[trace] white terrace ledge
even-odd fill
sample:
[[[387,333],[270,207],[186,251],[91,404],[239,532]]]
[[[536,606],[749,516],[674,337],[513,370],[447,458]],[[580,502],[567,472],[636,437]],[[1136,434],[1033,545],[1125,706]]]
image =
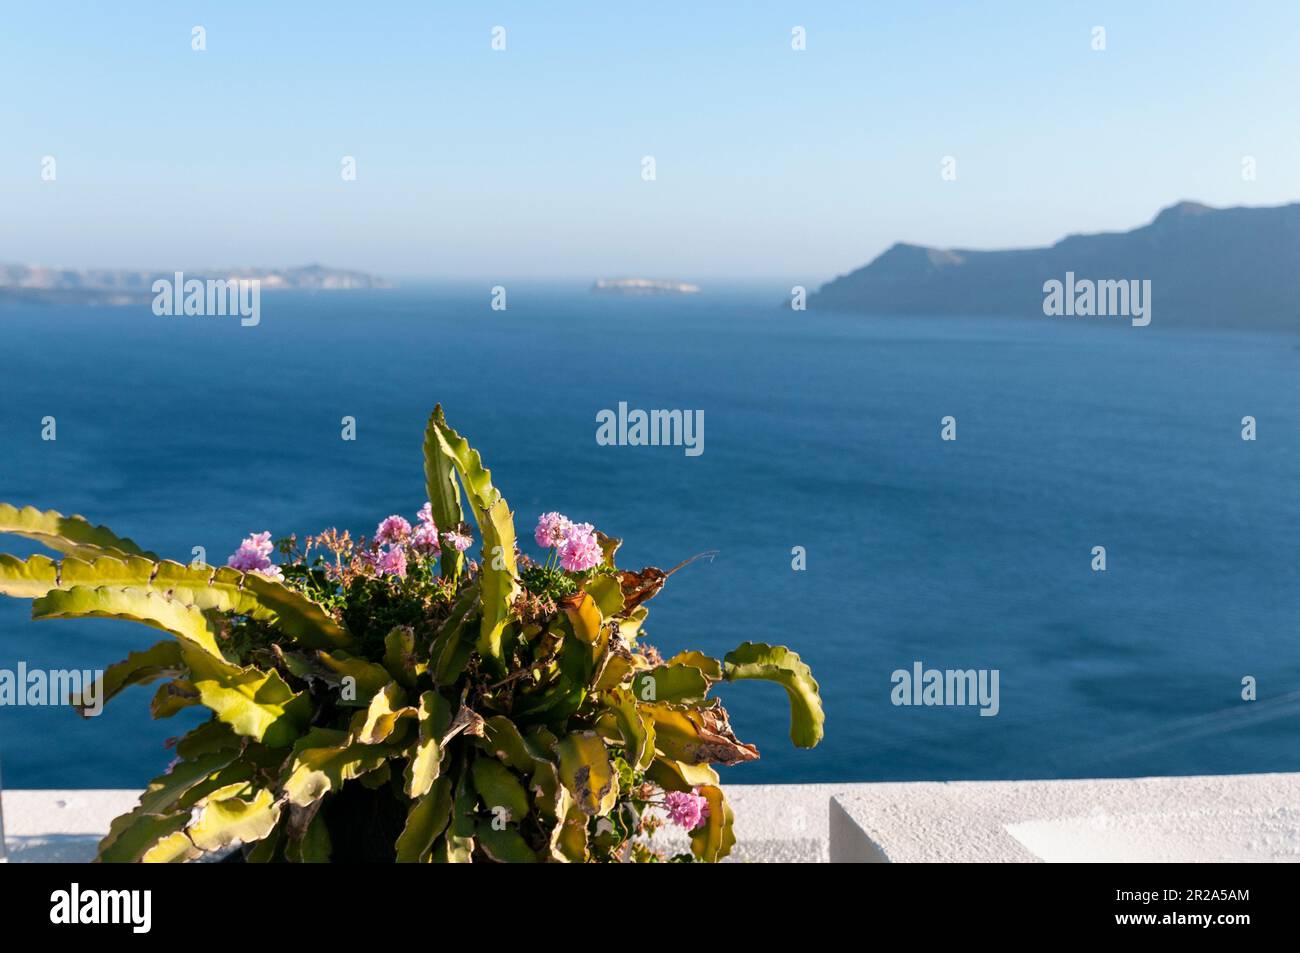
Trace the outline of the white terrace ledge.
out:
[[[728,785],[726,789],[736,815],[737,844],[733,860],[780,862],[1300,861],[1300,773],[1100,780],[962,782],[896,782],[857,784]],[[138,790],[10,790],[2,793],[8,860],[16,862],[76,862],[89,860],[112,819],[135,806]],[[684,850],[684,837],[667,837],[665,845]]]

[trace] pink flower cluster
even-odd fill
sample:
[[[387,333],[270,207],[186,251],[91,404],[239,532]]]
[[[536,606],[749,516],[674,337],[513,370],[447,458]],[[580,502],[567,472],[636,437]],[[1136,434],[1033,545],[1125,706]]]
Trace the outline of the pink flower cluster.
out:
[[[270,556],[274,548],[269,531],[249,535],[242,541],[237,551],[228,558],[227,566],[245,572],[255,572],[273,579],[283,579],[282,569],[271,561]]]
[[[432,517],[431,504],[426,502],[417,513],[417,522],[414,527],[401,516],[392,515],[383,520],[376,529],[374,541],[380,548],[375,552],[372,562],[374,567],[380,574],[404,578],[407,572],[407,548],[419,555],[435,555],[441,553],[442,541],[462,552],[470,547],[472,538],[458,530],[440,533]]]
[[[379,552],[375,560],[375,567],[380,574],[395,576],[399,578],[405,578],[407,571],[406,551],[401,546],[392,546]]]
[[[438,529],[431,516],[431,504],[426,502],[421,508],[417,516],[417,525],[411,535],[411,547],[421,554],[436,554],[440,552],[440,548]]]
[[[399,545],[403,543],[411,536],[412,530],[411,524],[401,516],[391,515],[382,521],[377,528],[374,539],[377,544],[384,545]]]
[[[669,819],[672,823],[689,831],[695,829],[709,817],[709,809],[707,799],[703,796],[693,792],[674,792],[665,794],[665,804]]]
[[[445,543],[452,546],[458,551],[462,553],[469,548],[472,543],[472,538],[468,535],[459,531],[454,530],[442,533],[442,538]]]
[[[591,523],[574,523],[558,512],[547,512],[540,517],[535,532],[535,539],[539,546],[555,549],[565,570],[572,572],[581,572],[599,565],[603,558],[603,553]]]

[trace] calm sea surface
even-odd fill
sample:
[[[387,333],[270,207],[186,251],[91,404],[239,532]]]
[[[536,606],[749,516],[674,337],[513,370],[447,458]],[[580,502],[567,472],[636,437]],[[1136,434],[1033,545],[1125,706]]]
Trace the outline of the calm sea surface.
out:
[[[263,295],[261,326],[243,329],[234,318],[155,318],[147,307],[97,309],[29,308],[0,311],[0,499],[83,514],[182,562],[198,544],[220,562],[249,531],[310,532],[331,524],[368,534],[387,513],[413,515],[422,502],[421,429],[435,401],[482,452],[527,538],[538,512],[556,509],[624,538],[623,564],[668,566],[705,549],[720,552],[677,573],[650,607],[649,636],[666,654],[693,647],[720,654],[745,639],[791,644],[815,669],[827,707],[826,741],[812,752],[789,746],[785,697],[777,686],[741,683],[723,691],[739,736],[760,746],[763,760],[728,771],[729,782],[1009,778],[1253,772],[1300,769],[1300,387],[1300,336],[1105,327],[1076,320],[894,319],[778,311],[782,287],[677,299],[617,299],[561,287],[510,289],[509,311],[491,312],[484,289],[437,288],[325,295]],[[7,787],[138,787],[168,764],[162,740],[191,726],[193,716],[150,722],[151,687],[130,690],[88,722],[61,708],[0,708],[0,764]],[[156,633],[121,622],[30,622],[28,602],[0,600],[0,667],[100,668],[156,640]],[[919,661],[927,667],[999,670],[1000,714],[982,718],[975,707],[894,707],[890,673]],[[633,408],[702,409],[705,453],[689,458],[677,447],[598,447],[595,414],[624,400]],[[1242,416],[1258,418],[1258,441],[1240,439]],[[958,440],[940,441],[940,418],[956,417]],[[356,417],[358,440],[340,440],[342,416]],[[1241,701],[1242,677],[1257,679],[1259,700]],[[1107,547],[1107,572],[1089,569],[1096,545]],[[40,440],[44,416],[57,418],[57,441]],[[791,570],[793,546],[806,548],[807,571]],[[0,551],[32,552],[21,540],[1,538]]]

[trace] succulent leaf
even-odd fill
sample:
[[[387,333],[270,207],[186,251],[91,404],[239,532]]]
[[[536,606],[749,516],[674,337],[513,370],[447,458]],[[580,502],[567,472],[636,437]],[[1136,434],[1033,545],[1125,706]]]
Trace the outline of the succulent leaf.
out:
[[[179,674],[183,667],[180,645],[174,641],[162,641],[145,650],[130,653],[125,660],[114,664],[104,670],[99,687],[99,703],[103,705],[127,687],[138,684],[147,684],[159,678],[174,677]],[[80,714],[86,715],[85,706],[77,701],[76,706]]]
[[[294,746],[294,753],[282,788],[290,803],[302,807],[310,806],[330,792],[339,790],[345,781],[357,778],[379,768],[393,752],[391,748],[381,745],[365,745],[353,743],[345,732],[322,729],[313,729]]]
[[[132,813],[117,819],[123,822],[114,833],[111,829],[109,837],[100,844],[97,861],[103,863],[133,863],[141,861],[149,852],[174,835],[182,832],[190,819],[190,811],[184,811],[170,814]]]
[[[715,785],[704,785],[697,792],[706,799],[708,806],[708,815],[705,821],[691,832],[690,837],[692,853],[700,860],[712,863],[717,862],[728,856],[735,843],[733,827],[734,815],[721,789]]]
[[[147,589],[75,586],[66,590],[53,590],[33,601],[32,614],[33,619],[91,617],[114,618],[141,623],[172,633],[184,644],[191,645],[224,662],[225,658],[216,642],[216,629],[212,621],[199,610]]]
[[[588,816],[566,791],[561,789],[557,809],[560,819],[556,823],[552,831],[550,843],[551,858],[559,862],[576,863],[585,863],[589,860],[588,839]]]
[[[506,503],[491,481],[491,473],[482,464],[481,457],[462,436],[447,425],[440,408],[436,406],[426,433],[426,460],[429,453],[429,435],[439,451],[456,471],[465,489],[482,538],[483,556],[480,572],[481,595],[483,607],[478,646],[481,655],[501,661],[501,639],[515,599],[519,592],[515,552],[515,533],[512,516]]]
[[[253,843],[269,835],[279,821],[281,806],[271,791],[264,788],[251,790],[248,784],[224,788],[208,796],[196,806],[194,818],[185,830],[195,846],[204,851],[220,850],[238,843]]]
[[[635,698],[646,701],[660,701],[684,703],[702,701],[709,689],[711,682],[702,670],[694,665],[678,664],[669,664],[638,673],[633,677],[631,690]]]
[[[691,792],[697,786],[719,784],[719,775],[709,764],[689,764],[661,757],[655,760],[646,772],[646,778],[667,791]]]
[[[538,858],[514,826],[510,825],[500,828],[494,825],[491,820],[484,820],[479,822],[476,828],[476,834],[478,845],[491,860],[500,863],[538,863]]]
[[[396,843],[396,858],[399,863],[422,863],[430,860],[436,841],[446,828],[450,819],[452,804],[452,786],[449,778],[441,777],[432,783],[428,791],[414,801],[409,811],[406,824]]]
[[[440,775],[445,751],[441,741],[450,728],[452,717],[450,703],[436,691],[427,691],[421,695],[418,716],[419,722],[418,739],[406,770],[406,795],[412,798],[420,798],[426,795]]]
[[[385,638],[384,665],[392,676],[404,687],[410,689],[415,688],[418,677],[426,670],[427,664],[417,660],[415,649],[415,636],[414,629],[408,625],[393,627]]]
[[[50,590],[58,587],[58,563],[41,554],[33,555],[25,560],[6,554],[0,554],[0,594],[18,598],[36,598],[44,595]]]
[[[556,752],[559,757],[559,778],[580,809],[589,816],[602,816],[609,813],[616,802],[618,791],[617,779],[602,739],[592,731],[569,734],[557,743]]]
[[[730,765],[758,759],[756,747],[738,741],[732,732],[725,712],[718,706],[699,708],[660,702],[638,706],[654,720],[656,748],[668,758],[688,764],[717,763]]]
[[[472,763],[472,774],[474,786],[485,808],[498,819],[504,810],[506,821],[517,823],[529,814],[529,799],[523,784],[515,773],[502,762],[494,758],[478,757]]]
[[[104,526],[95,526],[79,515],[65,516],[53,510],[41,511],[29,506],[20,509],[6,503],[0,503],[0,533],[7,533],[30,539],[58,552],[75,555],[92,556],[106,553],[114,555],[134,555],[156,560],[155,555],[143,549],[129,539],[118,536]]]
[[[786,689],[791,709],[791,739],[797,747],[813,748],[823,737],[824,716],[818,685],[810,669],[797,654],[784,646],[775,646],[747,641],[725,656],[723,662],[725,680],[758,679],[776,682]]]
[[[395,682],[391,682],[374,695],[363,717],[360,712],[355,720],[361,722],[354,730],[356,740],[362,745],[376,745],[385,742],[393,733],[401,719],[417,715],[417,709],[405,705],[405,691]]]
[[[443,451],[439,436],[439,428],[446,426],[442,408],[438,404],[432,413],[426,427],[423,445],[424,467],[427,498],[430,503],[431,517],[441,531],[457,527],[464,521],[459,489],[454,478],[451,457]],[[463,560],[462,554],[453,547],[443,544],[441,554],[441,569],[443,576],[452,579],[458,578]]]

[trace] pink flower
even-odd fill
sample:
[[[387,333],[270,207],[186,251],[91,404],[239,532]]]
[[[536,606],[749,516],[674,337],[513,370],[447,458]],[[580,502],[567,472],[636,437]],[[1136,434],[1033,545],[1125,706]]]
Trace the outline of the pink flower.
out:
[[[566,539],[559,551],[561,562],[565,570],[572,572],[581,572],[600,564],[603,558],[603,553],[599,543],[593,533],[588,532],[584,534],[573,534]]]
[[[269,531],[252,534],[242,541],[238,549],[228,558],[227,566],[243,572],[255,572],[280,580],[283,576],[281,569],[272,563],[269,557],[274,548]]]
[[[412,548],[419,552],[427,554],[439,552],[441,548],[437,526],[431,522],[421,522],[414,530],[410,540]]]
[[[411,524],[402,517],[397,515],[391,515],[380,523],[375,534],[374,541],[378,544],[396,544],[405,541],[411,534]]]
[[[381,574],[395,576],[399,578],[405,578],[407,571],[406,553],[402,548],[394,546],[380,553],[375,563],[376,567]]]
[[[415,528],[411,537],[411,546],[418,552],[426,554],[437,554],[441,548],[438,529],[432,518],[431,504],[427,501],[421,508],[417,515],[418,524]]]
[[[451,545],[460,552],[467,550],[472,545],[472,538],[469,536],[458,531],[450,531],[443,533],[442,538],[447,544]]]
[[[535,532],[535,539],[538,545],[544,548],[558,547],[563,544],[572,525],[568,518],[557,512],[544,513],[539,519]]]
[[[698,793],[670,792],[665,795],[665,804],[670,822],[689,831],[695,829],[709,817],[709,809],[707,799]]]
[[[594,534],[594,526],[589,523],[571,523],[566,527],[565,536],[566,540],[577,537],[590,536]]]

